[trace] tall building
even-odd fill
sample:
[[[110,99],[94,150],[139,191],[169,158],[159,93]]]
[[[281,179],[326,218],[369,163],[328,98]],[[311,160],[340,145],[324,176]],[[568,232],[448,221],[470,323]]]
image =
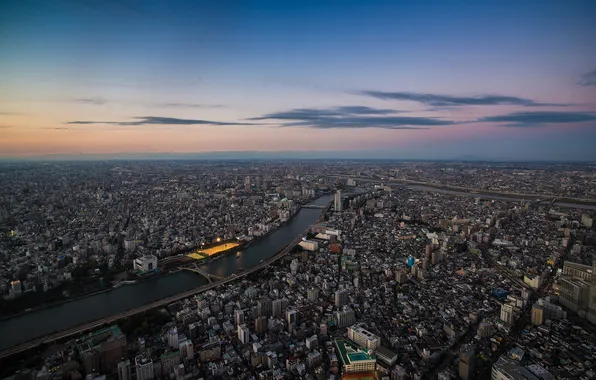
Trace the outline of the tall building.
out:
[[[359,326],[351,326],[348,330],[348,338],[360,346],[368,350],[374,350],[380,346],[380,338],[376,335],[369,331]]]
[[[131,365],[130,360],[127,359],[118,363],[118,380],[131,380]]]
[[[243,324],[238,326],[237,332],[238,334],[238,338],[243,344],[247,344],[249,342],[250,336],[250,332],[248,328],[245,324]]]
[[[268,317],[272,315],[272,303],[271,299],[267,298],[263,298],[257,302],[257,306],[258,314],[259,317]]]
[[[78,350],[85,369],[87,373],[96,372],[100,371],[106,373],[116,373],[118,368],[118,364],[126,355],[126,337],[117,325],[112,326],[93,332],[84,338],[78,345]]]
[[[272,316],[277,317],[281,316],[282,314],[283,302],[281,299],[277,299],[272,301]]]
[[[334,319],[336,324],[338,328],[342,328],[353,325],[355,321],[355,311],[350,308],[346,306],[343,309],[334,313]]]
[[[591,284],[588,303],[589,303],[588,308],[588,312],[586,315],[586,317],[591,323],[596,324],[596,260],[594,260],[593,264],[592,275],[593,273]]]
[[[295,324],[299,323],[298,322],[298,311],[295,309],[288,309],[286,313],[286,317],[288,325]]]
[[[508,303],[506,303],[501,306],[500,317],[500,319],[504,322],[508,324],[512,324],[515,319],[516,315],[516,311],[519,310],[515,305]]]
[[[179,335],[176,327],[172,328],[168,331],[168,344],[170,348],[175,349],[175,350],[179,348]]]
[[[475,356],[475,349],[473,345],[469,345],[462,348],[460,352],[459,371],[459,376],[461,380],[470,380],[474,378]]]
[[[154,377],[154,368],[153,363],[151,358],[147,358],[143,355],[139,355],[135,357],[135,364],[136,380],[152,380]]]
[[[161,360],[162,374],[165,376],[169,376],[170,372],[177,366],[181,363],[181,357],[179,351],[175,351],[171,352],[167,352],[161,355]]]
[[[345,289],[340,289],[335,292],[335,305],[337,308],[341,308],[345,305],[347,305],[348,301],[349,290]]]
[[[261,316],[255,319],[255,329],[257,333],[263,333],[267,332],[268,325],[268,321],[267,317],[263,316]]]
[[[235,312],[235,324],[238,326],[244,324],[244,319],[245,321],[244,315],[244,311],[239,309],[238,308]]]
[[[544,308],[539,305],[535,304],[532,306],[531,317],[531,323],[536,326],[539,326],[543,324],[544,318]]]
[[[342,202],[342,197],[341,190],[338,189],[336,192],[334,199],[334,210],[337,212],[341,212],[342,210],[343,205]]]

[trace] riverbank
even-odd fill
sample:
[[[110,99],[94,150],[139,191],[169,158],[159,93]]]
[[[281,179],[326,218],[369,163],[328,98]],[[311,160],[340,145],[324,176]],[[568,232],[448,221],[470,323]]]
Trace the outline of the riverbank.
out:
[[[208,284],[204,277],[184,271],[149,278],[155,281],[144,281],[116,288],[76,300],[71,299],[67,302],[27,313],[21,316],[0,322],[0,351],[0,358],[19,352],[100,326],[105,323],[109,323],[192,295],[254,272],[266,266],[278,258],[279,252],[283,252],[290,245],[299,243],[299,236],[324,217],[324,210],[318,209],[301,208],[291,220],[265,237],[258,239],[245,249],[239,258],[229,254],[212,263],[201,266],[201,270],[224,279]],[[331,200],[331,195],[316,199],[316,204],[328,206]]]

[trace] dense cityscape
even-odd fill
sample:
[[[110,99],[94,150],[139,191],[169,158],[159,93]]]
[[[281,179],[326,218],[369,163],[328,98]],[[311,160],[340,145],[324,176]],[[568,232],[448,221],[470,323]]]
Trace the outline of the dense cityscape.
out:
[[[593,275],[596,246],[596,168],[589,164],[363,161],[120,161],[3,163],[0,167],[0,294],[0,377],[15,380],[80,379],[384,379],[590,379],[596,377],[596,279]]]

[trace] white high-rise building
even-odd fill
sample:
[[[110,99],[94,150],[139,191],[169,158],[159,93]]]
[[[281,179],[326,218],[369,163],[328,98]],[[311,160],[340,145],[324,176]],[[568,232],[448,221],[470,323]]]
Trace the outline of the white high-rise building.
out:
[[[152,380],[154,377],[154,372],[153,363],[151,358],[147,358],[142,355],[138,355],[135,359],[135,364],[136,380]]]
[[[127,359],[118,363],[118,380],[131,380],[131,365],[130,360]]]
[[[238,339],[244,344],[248,344],[250,337],[250,332],[248,328],[245,324],[243,324],[238,326],[238,330],[237,331],[238,335]]]
[[[238,309],[236,310],[235,311],[235,324],[238,326],[244,324],[244,311],[239,309]]]
[[[176,326],[168,331],[168,344],[172,349],[177,350],[179,349],[179,337]]]
[[[342,210],[342,197],[341,190],[338,189],[336,192],[334,200],[334,210],[337,212],[341,212]]]

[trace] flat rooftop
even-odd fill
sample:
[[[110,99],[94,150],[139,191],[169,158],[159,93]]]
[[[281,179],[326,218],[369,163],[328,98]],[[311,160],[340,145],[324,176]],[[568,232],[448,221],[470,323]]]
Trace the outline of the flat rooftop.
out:
[[[371,360],[376,361],[374,357],[367,352],[360,349],[357,345],[353,344],[349,341],[342,338],[337,338],[339,339],[335,339],[335,344],[338,350],[342,360],[342,364],[349,365],[358,361],[369,361]]]

